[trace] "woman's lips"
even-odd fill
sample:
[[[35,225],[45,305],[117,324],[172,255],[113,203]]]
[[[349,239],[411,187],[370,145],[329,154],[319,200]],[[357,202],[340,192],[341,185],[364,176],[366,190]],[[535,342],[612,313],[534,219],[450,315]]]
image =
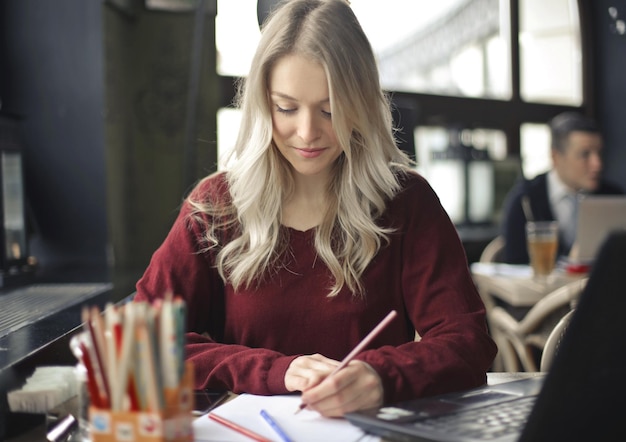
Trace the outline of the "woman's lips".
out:
[[[310,148],[306,149],[302,148],[295,148],[296,151],[302,156],[306,158],[315,158],[321,155],[325,149],[326,148]]]

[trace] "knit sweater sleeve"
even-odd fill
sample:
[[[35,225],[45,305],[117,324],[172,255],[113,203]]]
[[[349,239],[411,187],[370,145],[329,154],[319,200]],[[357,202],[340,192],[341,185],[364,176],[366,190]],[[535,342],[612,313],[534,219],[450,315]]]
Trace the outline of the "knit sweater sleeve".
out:
[[[187,309],[186,359],[195,363],[195,388],[209,388],[229,390],[235,392],[252,392],[258,394],[278,394],[287,392],[283,379],[288,366],[296,356],[287,356],[276,351],[224,342],[224,284],[214,264],[214,253],[198,252],[203,229],[201,224],[190,220],[191,205],[185,201],[166,238],[153,255],[148,267],[136,285],[136,294],[134,300],[152,302],[161,298],[169,291],[185,300]],[[219,177],[202,184],[194,190],[195,195],[213,191],[221,186]]]
[[[472,279],[463,246],[455,228],[442,207],[435,193],[423,179],[416,178],[402,194],[398,196],[390,209],[392,220],[398,230],[397,239],[392,239],[392,245],[402,243],[399,249],[401,273],[399,289],[405,308],[406,321],[420,334],[417,340],[394,346],[387,345],[363,352],[358,358],[370,364],[380,374],[384,386],[386,403],[475,387],[486,383],[486,374],[496,353],[496,347],[488,333],[484,307]]]

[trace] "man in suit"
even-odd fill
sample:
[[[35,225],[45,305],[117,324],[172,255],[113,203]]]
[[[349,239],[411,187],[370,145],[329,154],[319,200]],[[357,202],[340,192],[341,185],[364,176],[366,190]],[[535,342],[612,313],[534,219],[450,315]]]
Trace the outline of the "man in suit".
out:
[[[622,194],[623,190],[618,186],[601,178],[602,166],[601,152],[603,141],[599,128],[594,121],[578,113],[566,112],[555,116],[550,122],[552,168],[547,172],[540,174],[529,180],[523,179],[516,183],[507,196],[504,203],[502,225],[502,232],[505,242],[503,260],[508,263],[525,264],[529,262],[526,240],[525,225],[528,217],[532,216],[536,220],[557,220],[559,224],[559,256],[568,255],[574,241],[576,224],[576,202],[579,195],[586,194]]]

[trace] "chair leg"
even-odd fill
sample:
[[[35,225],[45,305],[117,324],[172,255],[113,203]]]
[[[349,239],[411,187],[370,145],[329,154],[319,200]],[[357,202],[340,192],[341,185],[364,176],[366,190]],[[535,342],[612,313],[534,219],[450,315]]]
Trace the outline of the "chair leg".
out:
[[[516,372],[520,370],[519,364],[519,360],[512,344],[509,340],[502,338],[498,338],[496,342],[498,346],[498,351],[501,355],[503,368],[505,372]]]
[[[491,367],[491,371],[494,372],[503,372],[504,370],[504,366],[503,357],[501,352],[498,348],[498,351],[495,357]]]
[[[524,356],[522,360],[522,363],[526,372],[534,372],[538,371],[537,365],[536,365],[535,361],[535,357],[534,355],[531,347],[525,346],[524,351]]]

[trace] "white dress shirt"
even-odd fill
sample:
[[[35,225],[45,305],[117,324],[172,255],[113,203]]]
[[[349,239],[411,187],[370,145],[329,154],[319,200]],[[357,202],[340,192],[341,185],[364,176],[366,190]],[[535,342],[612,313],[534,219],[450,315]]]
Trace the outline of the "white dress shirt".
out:
[[[548,196],[552,211],[559,224],[560,238],[564,243],[567,250],[569,250],[575,241],[577,220],[577,210],[579,194],[562,182],[555,170],[548,171],[547,181]]]

